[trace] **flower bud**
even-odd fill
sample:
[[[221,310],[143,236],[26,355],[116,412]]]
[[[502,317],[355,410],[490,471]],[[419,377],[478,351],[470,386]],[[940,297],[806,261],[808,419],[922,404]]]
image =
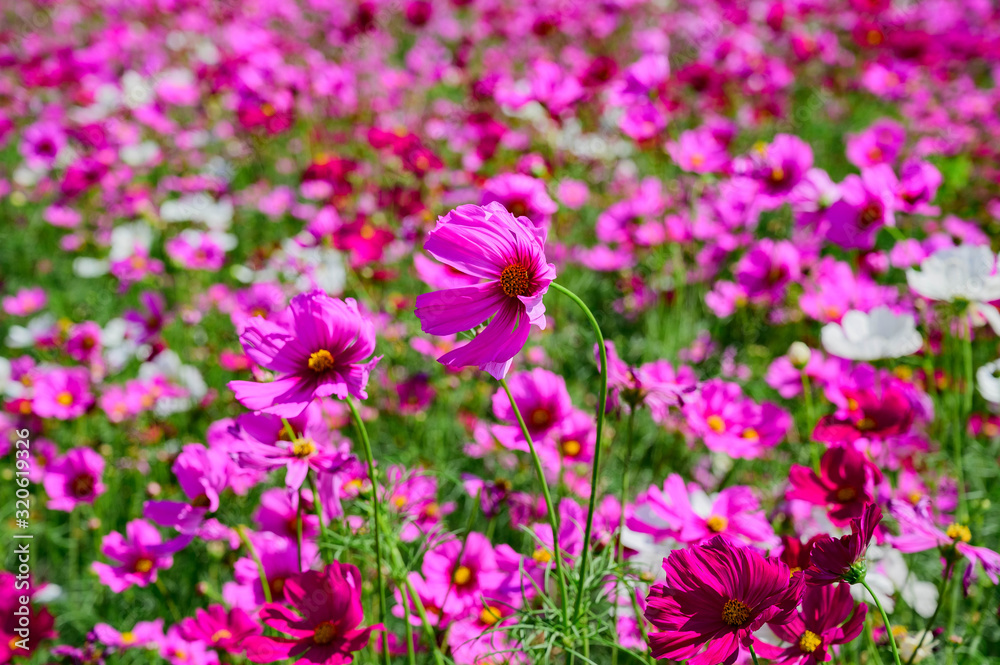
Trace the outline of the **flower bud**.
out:
[[[790,345],[787,355],[793,366],[798,369],[802,369],[806,367],[811,357],[811,350],[807,345],[797,340]]]

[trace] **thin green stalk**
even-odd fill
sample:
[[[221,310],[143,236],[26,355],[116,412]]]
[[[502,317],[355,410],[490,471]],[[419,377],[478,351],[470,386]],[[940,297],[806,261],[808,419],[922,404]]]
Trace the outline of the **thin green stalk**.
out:
[[[959,521],[966,522],[969,517],[966,495],[966,489],[964,475],[964,463],[963,440],[965,436],[964,432],[967,426],[967,418],[963,420],[963,404],[965,397],[961,399],[956,395],[953,402],[955,411],[953,444],[954,463],[956,467],[956,479],[959,503],[959,509],[958,513]],[[958,374],[958,360],[955,356],[953,344],[952,349],[952,380],[956,381]],[[963,390],[967,392],[971,386],[970,377],[966,376],[966,383],[970,385],[963,386]],[[967,343],[971,355],[971,339]],[[967,399],[971,404],[971,393]],[[968,336],[962,336],[971,338],[971,332]],[[969,412],[965,412],[966,418]]]
[[[410,615],[409,606],[404,597],[402,604],[407,654],[407,658],[409,665],[415,665],[416,662],[414,644],[413,632]]]
[[[272,598],[269,584],[266,575],[265,570],[257,552],[249,538],[246,532],[246,527],[240,524],[237,528],[241,541],[247,549],[256,565],[261,583],[265,599],[268,603],[272,602]]]
[[[934,612],[927,622],[924,630],[917,644],[906,663],[906,665],[912,665],[917,653],[923,644],[929,632],[932,628],[944,603],[944,596],[953,571],[953,565],[950,561],[944,569],[942,578],[938,586],[938,601]]]
[[[326,538],[326,528],[324,520],[323,508],[317,484],[312,473],[307,473],[307,479],[313,494],[313,500],[315,512],[319,522],[320,536],[320,543]],[[324,556],[324,562],[329,563]],[[322,548],[320,550],[322,556]]]
[[[758,659],[753,647],[752,642],[749,646],[750,655],[754,664],[755,665],[759,665]]]
[[[345,400],[349,408],[363,446],[371,486],[371,502],[373,514],[376,563],[376,571],[375,578],[379,604],[379,622],[384,624],[386,607],[385,592],[382,574],[381,532],[380,527],[377,475],[370,441],[363,421],[352,399],[348,396]],[[389,665],[389,654],[388,631],[382,630],[382,652],[384,664]]]
[[[887,615],[878,598],[865,580],[863,579],[859,582],[867,591],[874,601],[876,606],[879,611],[886,629],[894,659],[895,665],[901,665],[899,654],[895,638],[892,631],[892,627]]]
[[[584,535],[577,593],[573,615],[575,621],[579,620],[581,612],[590,553],[590,546],[594,514],[596,509],[597,489],[600,467],[600,457],[602,446],[602,436],[607,402],[608,372],[607,354],[603,334],[597,321],[590,309],[577,295],[556,282],[549,285],[575,302],[589,321],[596,337],[599,352],[601,377],[597,408],[596,441],[587,518]]]
[[[634,422],[636,405],[632,405],[629,412],[626,429],[626,442],[622,486],[620,496],[620,506],[621,510],[618,534],[619,542],[614,554],[616,568],[620,563],[622,551],[621,539],[625,525],[625,507],[628,496],[629,470],[634,436]],[[619,650],[617,640],[615,640],[612,653],[612,665],[617,665]],[[613,610],[613,625],[617,631],[618,612],[619,604],[616,600]],[[629,590],[626,583],[626,590]]]
[[[565,576],[563,569],[562,556],[559,544],[559,531],[560,525],[557,506],[553,504],[542,466],[528,429],[505,379],[500,379],[500,384],[503,388],[507,396],[523,434],[528,444],[531,458],[542,489],[543,496],[546,504],[549,523],[552,531],[553,547],[553,556],[555,560],[558,585],[563,608],[563,616],[564,628],[569,631],[569,610]]]
[[[806,427],[804,439],[805,443],[809,446],[814,469],[819,471],[821,458],[820,449],[820,445],[816,442],[812,440],[812,433],[817,421],[815,417],[811,382],[804,368],[800,370],[801,380],[805,404]]]

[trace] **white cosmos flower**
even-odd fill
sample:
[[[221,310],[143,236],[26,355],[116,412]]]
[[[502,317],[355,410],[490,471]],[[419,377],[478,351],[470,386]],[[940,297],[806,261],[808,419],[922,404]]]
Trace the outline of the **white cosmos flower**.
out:
[[[929,631],[923,631],[913,634],[906,633],[899,641],[898,648],[901,660],[907,663],[919,663],[932,655],[934,649],[937,645],[937,641],[933,638],[933,633]]]
[[[983,398],[988,401],[994,403],[1000,403],[1000,366],[1000,359],[999,359],[981,366],[976,373],[976,378],[979,391]]]
[[[912,354],[920,350],[923,344],[923,339],[917,331],[913,318],[906,314],[895,314],[888,307],[880,306],[867,313],[856,310],[849,311],[843,317],[841,323],[830,323],[824,326],[821,333],[821,338],[824,348],[833,355],[846,359],[868,361],[886,358],[895,358]]]
[[[917,579],[909,570],[901,553],[889,547],[880,547],[874,545],[868,548],[867,557],[869,562],[866,580],[887,612],[892,613],[895,603],[894,593],[898,591],[901,599],[923,618],[929,618],[937,607],[938,593],[935,584]],[[871,595],[860,585],[852,585],[851,590],[852,596],[859,601],[872,603]]]
[[[941,249],[923,261],[919,271],[912,269],[907,271],[907,280],[911,289],[923,297],[934,300],[947,301],[962,299],[974,302],[986,302],[1000,298],[1000,273],[997,269],[997,255],[987,246],[962,245],[958,247]]]

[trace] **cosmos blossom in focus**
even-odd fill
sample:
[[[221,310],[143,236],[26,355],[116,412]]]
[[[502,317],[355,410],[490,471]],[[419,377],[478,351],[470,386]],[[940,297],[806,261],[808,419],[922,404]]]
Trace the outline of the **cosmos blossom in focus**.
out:
[[[448,335],[468,331],[490,321],[470,342],[441,356],[438,361],[449,367],[477,366],[497,379],[505,378],[515,355],[525,346],[531,324],[543,329],[545,325],[543,297],[555,276],[555,267],[546,261],[544,249],[546,233],[524,217],[515,217],[497,201],[484,206],[462,205],[441,218],[425,243],[424,249],[437,259],[461,272],[483,280],[477,284],[423,294],[417,297],[415,313],[424,332],[436,335]]]

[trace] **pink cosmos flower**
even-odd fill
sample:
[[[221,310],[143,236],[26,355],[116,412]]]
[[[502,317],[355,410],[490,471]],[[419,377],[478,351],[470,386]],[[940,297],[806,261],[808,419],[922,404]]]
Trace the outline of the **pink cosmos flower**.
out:
[[[703,127],[698,129],[683,131],[676,142],[668,142],[666,148],[670,156],[682,170],[695,173],[709,173],[723,170],[729,163],[730,157],[725,148],[716,138],[710,128]]]
[[[90,374],[85,368],[56,368],[42,372],[35,382],[34,395],[31,406],[34,413],[40,417],[67,420],[81,416],[93,403],[94,399],[90,391]]]
[[[106,623],[99,623],[94,626],[94,633],[98,641],[106,646],[118,649],[142,648],[151,645],[159,645],[164,638],[163,625],[163,619],[158,619],[154,621],[138,621],[131,630],[120,632]]]
[[[204,520],[207,514],[219,510],[220,496],[228,486],[229,473],[235,464],[224,452],[207,448],[200,444],[187,444],[174,462],[172,469],[182,490],[189,497],[189,502],[169,501],[147,501],[144,507],[143,516],[161,526],[173,527],[184,533],[195,533]]]
[[[755,303],[770,304],[782,302],[788,284],[798,281],[801,275],[800,252],[790,241],[774,241],[765,237],[753,245],[734,267],[734,274],[737,283],[742,289],[748,299]]]
[[[101,341],[102,329],[98,324],[92,321],[85,321],[70,327],[66,344],[67,355],[79,362],[87,362],[101,355]]]
[[[320,571],[308,571],[287,580],[284,585],[284,598],[298,613],[292,611],[282,604],[268,603],[260,611],[261,621],[267,626],[290,637],[276,637],[257,635],[246,638],[243,643],[248,660],[258,663],[267,663],[295,658],[298,662],[321,663],[328,665],[341,665],[353,662],[353,653],[362,649],[368,644],[372,630],[384,630],[380,624],[359,628],[364,616],[361,598],[361,574],[356,566],[334,562]]]
[[[762,455],[766,449],[776,446],[784,437],[791,424],[791,416],[777,405],[767,402],[759,405],[751,399],[744,396],[739,384],[713,379],[703,384],[698,395],[685,403],[683,411],[692,432],[703,440],[709,450],[721,452],[736,458],[753,459]]]
[[[319,290],[293,297],[289,306],[269,320],[257,317],[250,320],[240,338],[246,354],[259,365],[276,373],[276,379],[268,383],[233,381],[228,384],[240,402],[247,408],[284,417],[298,416],[314,399],[332,395],[344,400],[349,395],[361,399],[368,398],[365,389],[370,371],[382,356],[377,356],[366,362],[375,349],[375,335],[373,323],[361,315],[355,301],[349,298],[345,301],[332,298]]]
[[[453,538],[432,548],[425,554],[421,571],[428,586],[433,589],[437,600],[434,604],[445,617],[459,616],[472,609],[482,607],[482,598],[492,599],[509,575],[498,566],[497,556],[492,545],[485,535],[477,532],[469,532],[465,543]]]
[[[627,521],[628,528],[639,533],[648,533],[658,540],[672,538],[683,543],[700,543],[719,535],[732,539],[769,548],[777,546],[779,541],[751,488],[740,486],[726,488],[713,498],[694,483],[686,484],[679,474],[671,474],[664,483],[662,490],[654,485],[638,497]]]
[[[790,488],[785,492],[788,500],[796,499],[827,508],[829,517],[835,526],[845,526],[851,519],[862,515],[864,508],[875,500],[875,486],[882,481],[882,472],[864,454],[849,446],[833,446],[823,454],[820,464],[821,472],[819,476],[810,468],[794,464],[789,473]]]
[[[5,296],[2,301],[4,311],[11,316],[27,316],[44,308],[47,303],[47,293],[40,287],[33,287],[21,289],[13,296]]]
[[[181,637],[190,642],[199,642],[230,653],[240,653],[244,650],[243,643],[249,637],[261,634],[261,627],[242,609],[235,607],[227,611],[223,605],[210,605],[207,610],[197,609],[194,618],[187,618],[178,624],[178,630]]]
[[[963,584],[966,594],[974,578],[975,563],[979,563],[993,584],[1000,584],[1000,554],[988,548],[969,545],[973,535],[968,527],[959,523],[950,524],[945,530],[941,530],[937,525],[932,514],[930,500],[924,498],[915,505],[897,500],[889,501],[889,514],[900,523],[900,535],[888,539],[897,550],[906,553],[918,552],[936,548],[941,550],[946,559],[955,554],[965,557],[969,562],[963,577]],[[955,569],[949,566],[948,573]]]
[[[868,608],[866,604],[855,605],[848,583],[817,587],[807,587],[803,595],[802,608],[786,623],[768,624],[775,635],[790,645],[785,647],[775,646],[755,640],[755,649],[758,656],[774,660],[779,665],[813,665],[831,660],[835,653],[833,646],[849,643],[862,633]]]
[[[913,403],[894,381],[874,389],[846,389],[842,391],[847,403],[847,408],[839,410],[838,413],[824,416],[818,421],[813,433],[813,438],[818,441],[830,443],[852,443],[862,437],[871,440],[880,440],[905,435],[910,429],[916,414]]]
[[[889,165],[880,165],[863,170],[861,176],[849,175],[841,185],[841,198],[826,211],[824,231],[828,240],[844,248],[869,250],[873,248],[878,231],[883,226],[894,226],[895,193],[898,186],[898,180]]]
[[[558,210],[558,206],[547,194],[544,181],[524,174],[501,174],[484,182],[480,205],[490,209],[490,203],[497,202],[504,211],[508,211],[515,219],[528,218],[533,226],[547,227],[552,215]],[[442,257],[436,257],[443,261]]]
[[[896,121],[884,118],[877,121],[861,133],[848,135],[846,154],[849,161],[857,167],[862,169],[880,164],[890,164],[895,161],[905,142],[905,129]]]
[[[295,540],[267,532],[250,534],[250,539],[264,568],[272,600],[281,600],[286,580],[296,576],[304,569],[310,568],[318,559],[318,548],[314,541],[303,541],[302,556],[300,562]],[[223,585],[223,599],[226,604],[252,612],[265,603],[266,599],[256,562],[248,555],[237,560],[233,566],[234,580]]]
[[[386,497],[382,500],[400,516],[402,524],[400,539],[405,542],[413,542],[422,536],[433,537],[440,529],[442,517],[454,511],[455,505],[452,501],[442,504],[437,501],[437,478],[429,473],[420,469],[408,471],[398,465],[388,468],[386,475],[387,483]]]
[[[105,464],[103,457],[91,448],[80,447],[71,450],[48,466],[44,476],[44,486],[49,498],[47,505],[48,509],[70,512],[80,503],[93,503],[96,498],[104,493],[106,488],[102,482],[102,477]]]
[[[527,218],[514,216],[497,202],[484,206],[462,205],[441,218],[425,243],[425,250],[439,260],[464,273],[486,280],[478,284],[418,295],[415,313],[424,332],[436,335],[449,335],[473,329],[493,317],[487,326],[470,342],[441,356],[438,361],[449,367],[478,366],[498,379],[505,377],[515,356],[527,341],[530,325],[545,326],[543,297],[555,276],[555,266],[546,262],[544,253],[545,231],[534,226]]]
[[[789,194],[802,180],[813,164],[813,154],[810,145],[796,136],[788,134],[778,134],[769,145],[764,146],[751,156],[753,167],[750,174],[759,184],[761,203],[765,209],[773,209],[783,204]]]
[[[266,414],[244,414],[236,420],[246,435],[241,446],[236,449],[236,459],[242,467],[269,471],[278,468],[286,468],[285,482],[287,489],[296,490],[302,486],[310,469],[318,474],[322,472],[333,473],[354,460],[347,443],[338,445],[333,441],[331,428],[323,419],[320,404],[314,401],[298,415],[288,420],[294,433],[293,439],[281,419],[274,415]]]
[[[653,657],[687,661],[689,665],[733,665],[742,651],[753,644],[753,635],[765,622],[780,625],[791,620],[799,601],[802,579],[800,575],[792,576],[787,566],[776,558],[765,558],[752,549],[739,546],[720,536],[702,545],[672,552],[662,564],[667,576],[665,582],[653,585],[648,595],[645,616],[655,628],[648,634]]]
[[[29,579],[27,588],[24,587],[25,579],[10,572],[0,570],[0,662],[30,661],[33,653],[42,641],[58,637],[54,627],[54,619],[48,608],[29,601],[45,586],[34,583]],[[15,643],[21,641],[25,648]]]
[[[682,365],[675,370],[669,361],[659,360],[637,367],[629,366],[618,355],[613,341],[606,341],[605,345],[608,362],[609,409],[620,399],[630,407],[643,404],[647,406],[655,422],[662,424],[667,420],[671,407],[679,406],[687,393],[691,393],[697,385],[697,376],[691,368]],[[599,361],[599,347],[595,345],[595,358]]]
[[[515,373],[507,384],[534,442],[539,441],[561,424],[563,420],[573,411],[573,405],[563,377],[543,368],[535,368],[529,371]],[[494,432],[507,447],[516,450],[528,451],[528,448],[505,390],[499,389],[494,394],[492,400],[493,412],[497,419],[508,423],[507,427],[494,428]]]
[[[869,544],[875,533],[876,528],[882,519],[882,511],[875,503],[868,503],[864,507],[860,517],[851,520],[851,534],[836,539],[830,538],[817,540],[813,545],[810,555],[811,565],[805,572],[807,585],[816,586],[833,584],[842,580],[852,584],[862,581],[866,573],[865,556]]]
[[[191,536],[181,536],[165,543],[162,540],[159,531],[145,520],[137,519],[126,524],[126,536],[114,531],[102,539],[101,551],[105,556],[118,562],[115,566],[100,562],[94,562],[92,566],[102,583],[106,584],[114,593],[119,593],[134,585],[144,587],[157,580],[157,570],[171,567],[173,562],[171,555],[184,548],[191,540]]]
[[[217,652],[209,650],[208,645],[200,641],[189,641],[182,636],[179,626],[175,625],[169,628],[160,646],[160,656],[172,665],[218,665],[219,659]]]
[[[303,500],[301,492],[290,492],[285,488],[271,488],[263,492],[259,501],[259,506],[254,515],[254,519],[262,531],[270,532],[291,540],[297,538],[298,502]],[[307,513],[303,507],[302,520],[302,531],[303,539],[307,541],[315,539],[319,533],[319,525],[318,518],[315,514]]]
[[[187,229],[177,236],[166,241],[165,248],[167,255],[176,263],[189,270],[199,270],[218,271],[223,267],[226,257],[226,252],[234,242],[228,242],[229,237],[222,234],[218,234]]]

